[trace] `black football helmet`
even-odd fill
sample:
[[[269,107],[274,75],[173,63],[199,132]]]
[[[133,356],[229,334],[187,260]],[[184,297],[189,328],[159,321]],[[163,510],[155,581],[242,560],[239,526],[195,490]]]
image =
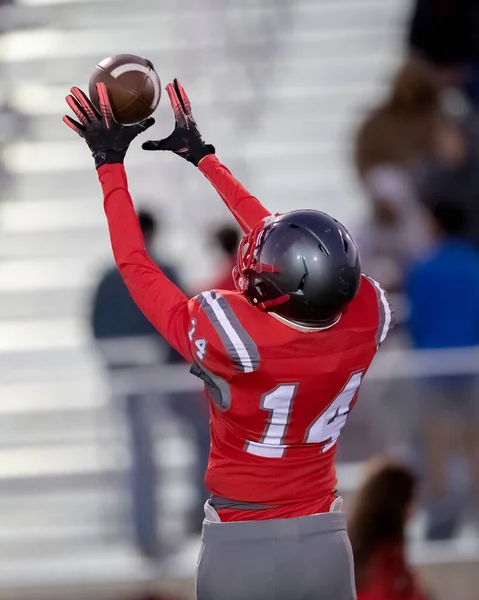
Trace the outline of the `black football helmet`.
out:
[[[312,327],[328,327],[337,320],[358,291],[361,272],[359,253],[355,242],[342,224],[325,213],[314,210],[295,210],[282,215],[271,216],[261,222],[241,240],[238,250],[238,262],[233,272],[236,285],[252,304],[266,311],[271,311],[301,325]]]

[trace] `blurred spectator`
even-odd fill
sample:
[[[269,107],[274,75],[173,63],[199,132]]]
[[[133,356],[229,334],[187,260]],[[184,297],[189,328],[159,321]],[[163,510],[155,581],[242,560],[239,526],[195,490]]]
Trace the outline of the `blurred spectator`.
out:
[[[477,105],[479,98],[479,37],[477,33],[479,26],[479,2],[475,0],[417,0],[410,21],[408,39],[409,48],[415,53],[426,59],[435,67],[439,82],[444,86],[461,86],[468,94],[470,99]]]
[[[359,245],[365,270],[373,277],[378,279],[390,292],[401,286],[404,266],[413,258],[422,254],[428,246],[428,233],[423,209],[417,198],[415,178],[417,169],[422,160],[432,152],[437,128],[441,118],[438,93],[428,68],[421,60],[411,59],[397,72],[389,97],[368,116],[360,128],[356,139],[355,158],[356,168],[370,203],[370,218],[363,232],[358,232],[356,237]]]
[[[156,330],[153,326],[144,316],[131,297],[116,267],[111,267],[103,276],[95,295],[93,315],[93,329],[96,339],[124,338],[134,336],[152,335],[159,338]],[[154,257],[153,243],[159,228],[159,223],[152,214],[146,211],[139,211],[138,218],[144,238],[146,250]],[[160,267],[170,280],[179,285],[178,272],[170,265],[158,263]],[[175,351],[164,343],[164,349],[168,348],[169,362],[174,362]]]
[[[427,209],[443,202],[451,202],[459,206],[466,216],[463,231],[459,233],[479,250],[479,143],[478,124],[476,120],[469,118],[462,122],[454,123],[444,123],[438,130],[433,154],[424,164],[424,168],[420,180],[420,199]]]
[[[420,587],[406,559],[405,536],[407,522],[412,512],[416,488],[416,477],[404,466],[383,461],[373,461],[369,466],[365,479],[359,489],[348,523],[348,530],[354,555],[357,596],[358,600],[426,600],[426,596]]]
[[[454,202],[443,201],[432,207],[432,228],[436,241],[435,249],[412,268],[407,281],[406,290],[410,306],[409,328],[414,346],[422,349],[470,347],[479,345],[479,252],[459,238],[465,232],[466,212]],[[462,455],[467,463],[470,486],[478,485],[479,479],[479,445],[477,435],[479,420],[479,404],[477,400],[477,383],[473,376],[446,376],[424,379],[420,385],[419,408],[428,416],[424,418],[425,468],[426,498],[429,519],[427,533],[428,539],[442,539],[451,537],[457,528],[460,516],[458,502],[448,478],[450,461],[456,455]],[[472,489],[473,495],[478,502],[477,490]]]
[[[130,438],[132,467],[131,471],[132,499],[135,533],[138,546],[145,555],[156,556],[159,551],[157,532],[156,471],[154,455],[154,418],[160,402],[167,403],[169,409],[188,426],[196,446],[196,470],[197,504],[194,509],[195,524],[203,513],[203,505],[207,497],[203,482],[209,451],[208,415],[198,394],[175,394],[163,396],[160,389],[153,396],[139,392],[135,393],[119,391],[125,400],[125,407]],[[92,329],[112,380],[112,386],[114,393],[118,376],[127,375],[131,383],[141,380],[141,368],[181,362],[182,358],[162,338],[133,301],[117,269],[113,267],[103,275],[94,295],[92,318]],[[159,225],[153,215],[146,211],[139,211],[138,216],[146,247],[150,256],[154,258],[153,243]],[[173,266],[158,263],[162,270],[175,284],[179,285],[178,276]]]
[[[225,225],[220,227],[213,233],[212,238],[213,244],[222,252],[222,262],[218,265],[216,277],[203,288],[207,290],[212,289],[234,290],[236,289],[232,274],[232,270],[236,266],[237,258],[237,252],[240,236],[240,234],[237,228],[229,225]]]

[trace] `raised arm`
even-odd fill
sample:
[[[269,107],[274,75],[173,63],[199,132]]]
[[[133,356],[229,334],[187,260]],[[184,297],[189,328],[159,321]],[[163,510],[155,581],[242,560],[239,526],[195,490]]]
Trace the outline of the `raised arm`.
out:
[[[64,122],[87,142],[94,158],[104,197],[104,206],[107,218],[114,257],[121,274],[134,300],[145,315],[172,346],[188,361],[192,360],[188,335],[189,316],[188,311],[188,298],[163,273],[146,253],[143,237],[128,189],[127,179],[123,165],[123,160],[130,143],[136,136],[154,123],[154,119],[148,119],[138,124],[125,127],[114,121],[105,85],[101,83],[96,85],[100,101],[101,115],[83,92],[77,88],[72,88],[71,95],[67,96],[67,103],[80,121],[76,121],[67,116],[63,118]]]
[[[111,243],[115,261],[134,301],[154,326],[163,336],[187,361],[191,361],[188,333],[189,318],[188,313],[188,299],[175,284],[171,282],[156,264],[151,260],[146,251],[142,234],[128,189],[126,174],[122,164],[106,164],[97,169],[103,192],[105,213],[107,217]]]
[[[176,79],[166,87],[175,116],[175,129],[171,135],[162,140],[145,142],[142,147],[146,150],[166,150],[171,151],[197,166],[212,184],[236,219],[244,232],[250,231],[259,221],[270,215],[269,211],[236,180],[231,173],[215,156],[215,150],[212,145],[204,143],[192,114],[190,102],[181,84]]]
[[[218,159],[213,153],[203,158],[199,164],[200,170],[211,183],[223,200],[245,233],[249,231],[260,221],[271,214],[260,202],[257,198],[251,195],[234,177],[231,173]]]

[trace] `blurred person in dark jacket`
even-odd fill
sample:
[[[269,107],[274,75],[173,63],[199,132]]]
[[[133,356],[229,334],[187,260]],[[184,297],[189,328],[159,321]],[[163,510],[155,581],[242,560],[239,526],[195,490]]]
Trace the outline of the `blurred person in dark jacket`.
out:
[[[144,316],[131,297],[116,267],[114,266],[105,272],[96,291],[93,304],[92,325],[94,333],[96,339],[105,339],[152,335],[156,337],[160,346],[162,341],[156,330]],[[158,220],[149,212],[142,210],[137,212],[146,247],[155,255],[152,247],[159,228]],[[162,268],[174,282],[178,285],[179,278],[175,268],[170,265],[162,264]],[[177,362],[177,354],[164,343],[165,350],[169,355],[168,362]]]
[[[428,246],[429,242],[424,209],[418,201],[415,176],[417,167],[433,150],[437,128],[442,119],[439,102],[439,94],[429,68],[422,60],[409,59],[396,74],[388,97],[365,119],[358,132],[355,144],[355,165],[370,206],[370,217],[363,230],[356,235],[365,268],[372,277],[381,281],[389,292],[401,287],[404,267],[412,259],[422,254]]]
[[[359,489],[348,522],[348,531],[351,542],[354,558],[357,593],[357,600],[428,600],[406,558],[406,525],[412,513],[417,484],[414,474],[403,465],[381,460],[374,460],[369,463],[364,480]]]
[[[424,377],[418,385],[418,406],[425,418],[420,419],[424,445],[425,463],[426,505],[428,513],[427,538],[432,539],[448,539],[455,533],[462,517],[460,509],[470,506],[474,511],[474,503],[479,501],[479,445],[477,437],[479,422],[479,403],[477,397],[477,376],[462,374]],[[431,226],[435,239],[435,246],[429,254],[415,264],[407,278],[406,291],[410,307],[409,329],[413,345],[419,349],[471,348],[479,346],[479,251],[463,240],[467,221],[467,214],[454,198],[442,199],[431,207]],[[461,502],[451,481],[450,467],[453,457],[463,456],[467,465],[471,502]]]
[[[209,451],[208,417],[203,409],[201,394],[188,393],[162,394],[160,389],[154,394],[118,389],[118,382],[126,377],[134,387],[136,381],[141,386],[142,368],[183,362],[181,356],[167,344],[133,301],[116,267],[111,267],[102,277],[94,295],[92,317],[92,330],[112,380],[113,393],[124,397],[131,450],[132,505],[136,542],[143,554],[156,557],[160,550],[157,532],[157,500],[156,495],[157,471],[154,454],[154,430],[155,416],[160,400],[167,404],[167,408],[188,427],[196,450],[196,464],[195,468],[197,499],[193,509],[190,527],[196,531],[202,523],[203,505],[208,497],[203,482]],[[159,225],[152,213],[144,210],[137,213],[145,244],[150,256],[154,256],[153,246]],[[175,284],[179,286],[179,278],[174,266],[161,263],[160,267]]]
[[[419,192],[420,200],[428,210],[443,201],[447,203],[452,202],[458,206],[465,214],[463,231],[459,233],[464,239],[479,249],[479,123],[474,117],[470,116],[461,121],[445,123],[438,129],[435,147],[432,155],[425,161],[419,181]]]

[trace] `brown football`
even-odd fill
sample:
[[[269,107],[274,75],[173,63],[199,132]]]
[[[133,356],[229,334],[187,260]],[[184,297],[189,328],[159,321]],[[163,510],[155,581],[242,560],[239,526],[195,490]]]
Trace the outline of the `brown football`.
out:
[[[157,107],[161,96],[161,85],[159,77],[151,62],[138,56],[126,54],[122,54],[109,57],[101,61],[96,67],[89,80],[89,91],[90,97],[95,107],[99,108],[99,100],[96,88],[96,83],[101,82],[105,83],[111,103],[114,118],[118,122],[125,125],[137,123],[151,115]]]

